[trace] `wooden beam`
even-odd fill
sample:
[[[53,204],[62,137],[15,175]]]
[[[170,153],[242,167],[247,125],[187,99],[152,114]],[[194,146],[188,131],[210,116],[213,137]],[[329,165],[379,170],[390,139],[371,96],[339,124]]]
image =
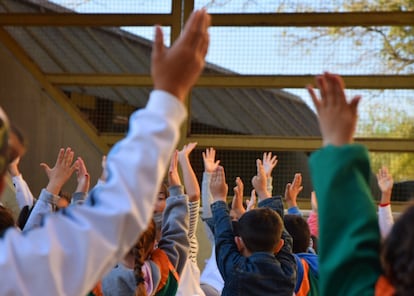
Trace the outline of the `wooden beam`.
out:
[[[314,82],[314,75],[245,75],[241,76],[237,75],[214,75],[209,76],[201,76],[196,85],[197,87],[205,87],[266,88],[303,88],[308,84]],[[45,75],[50,83],[59,85],[96,86],[152,86],[152,81],[150,75],[124,74],[62,74],[50,73]],[[414,89],[414,75],[343,75],[346,86],[350,89]]]
[[[214,147],[218,149],[235,150],[256,150],[271,151],[275,150],[282,151],[306,151],[310,152],[318,149],[322,146],[322,142],[321,138],[315,137],[310,137],[306,138],[300,137],[284,137],[262,136],[248,136],[226,135],[192,135],[186,138],[186,142],[197,142],[199,148]],[[365,145],[372,152],[414,152],[414,139],[398,139],[356,138],[355,142]],[[110,146],[123,138],[123,134],[102,134],[102,140]]]
[[[255,14],[212,14],[212,22],[213,26],[292,26],[296,27],[345,26],[397,26],[414,25],[414,12],[405,12],[395,11],[393,12],[352,12],[336,13],[332,12],[322,13],[277,13]],[[162,25],[172,25],[174,21],[174,14],[94,14],[88,13],[84,14],[68,13],[3,13],[0,19],[0,25],[5,26],[151,26],[155,23]]]
[[[212,26],[274,26],[283,27],[287,26],[298,27],[312,27],[335,26],[343,27],[350,26],[402,26],[414,24],[414,12],[364,12],[326,13],[278,13],[256,14],[212,14]]]
[[[174,21],[172,14],[99,14],[88,14],[66,13],[2,13],[0,19],[0,25],[3,26],[82,26],[80,27],[89,26],[93,27],[108,26],[116,27],[123,26],[152,26],[156,23],[160,25],[171,25]]]

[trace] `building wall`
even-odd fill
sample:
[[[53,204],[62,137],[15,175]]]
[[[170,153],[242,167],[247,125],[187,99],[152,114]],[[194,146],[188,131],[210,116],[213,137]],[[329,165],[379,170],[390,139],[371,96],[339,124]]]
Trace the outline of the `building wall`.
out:
[[[33,77],[4,46],[0,44],[0,105],[7,113],[11,122],[18,126],[24,132],[29,144],[28,151],[21,161],[20,167],[23,175],[32,190],[34,196],[38,196],[42,188],[46,186],[48,179],[38,164],[45,162],[52,167],[55,163],[59,147],[71,147],[75,152],[75,156],[81,156],[85,161],[91,176],[91,183],[93,187],[101,172],[101,151],[89,140],[85,134],[73,121],[57,103],[43,91],[40,85]],[[76,176],[74,175],[68,184],[64,187],[65,191],[72,192],[76,185]]]

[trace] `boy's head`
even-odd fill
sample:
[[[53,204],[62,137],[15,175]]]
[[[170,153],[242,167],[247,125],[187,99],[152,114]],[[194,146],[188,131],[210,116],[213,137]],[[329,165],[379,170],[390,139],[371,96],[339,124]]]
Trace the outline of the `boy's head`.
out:
[[[236,243],[240,251],[244,252],[240,246],[239,237],[242,240],[241,244],[247,249],[248,253],[261,252],[278,252],[283,245],[283,240],[281,240],[281,236],[283,229],[283,222],[280,216],[274,210],[267,208],[258,208],[247,212],[241,216],[238,222],[238,237],[236,237]]]
[[[4,181],[3,178],[8,166],[9,162],[8,140],[9,138],[9,124],[8,119],[2,108],[0,106],[0,193],[2,192],[3,188]]]
[[[381,262],[386,276],[395,288],[396,295],[411,295],[414,290],[414,251],[414,229],[413,225],[414,217],[414,204],[411,204],[405,211],[396,221],[385,241],[382,247],[381,256]]]
[[[293,253],[306,253],[309,247],[311,238],[310,229],[308,223],[301,216],[288,214],[289,215],[284,215],[284,224],[286,229],[293,238]]]

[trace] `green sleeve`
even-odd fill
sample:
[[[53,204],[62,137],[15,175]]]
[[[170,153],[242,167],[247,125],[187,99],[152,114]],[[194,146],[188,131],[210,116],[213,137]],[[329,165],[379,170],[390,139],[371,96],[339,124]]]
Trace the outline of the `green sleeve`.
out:
[[[370,168],[367,150],[361,145],[352,144],[339,147],[328,146],[316,152],[311,156],[310,165],[313,185],[318,199],[319,226],[320,234],[318,247],[320,262],[319,282],[321,295],[374,295],[374,287],[381,270],[380,266],[379,253],[380,236],[378,226],[376,211],[369,186]]]

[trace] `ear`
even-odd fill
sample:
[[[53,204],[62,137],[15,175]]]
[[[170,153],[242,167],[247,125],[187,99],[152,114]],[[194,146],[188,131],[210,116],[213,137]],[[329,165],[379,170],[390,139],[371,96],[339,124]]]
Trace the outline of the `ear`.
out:
[[[235,236],[234,239],[236,245],[239,252],[242,253],[245,248],[244,242],[243,241],[241,237],[239,236]]]
[[[282,239],[280,239],[279,243],[277,245],[274,249],[274,254],[277,254],[281,249],[284,245],[284,240]]]

